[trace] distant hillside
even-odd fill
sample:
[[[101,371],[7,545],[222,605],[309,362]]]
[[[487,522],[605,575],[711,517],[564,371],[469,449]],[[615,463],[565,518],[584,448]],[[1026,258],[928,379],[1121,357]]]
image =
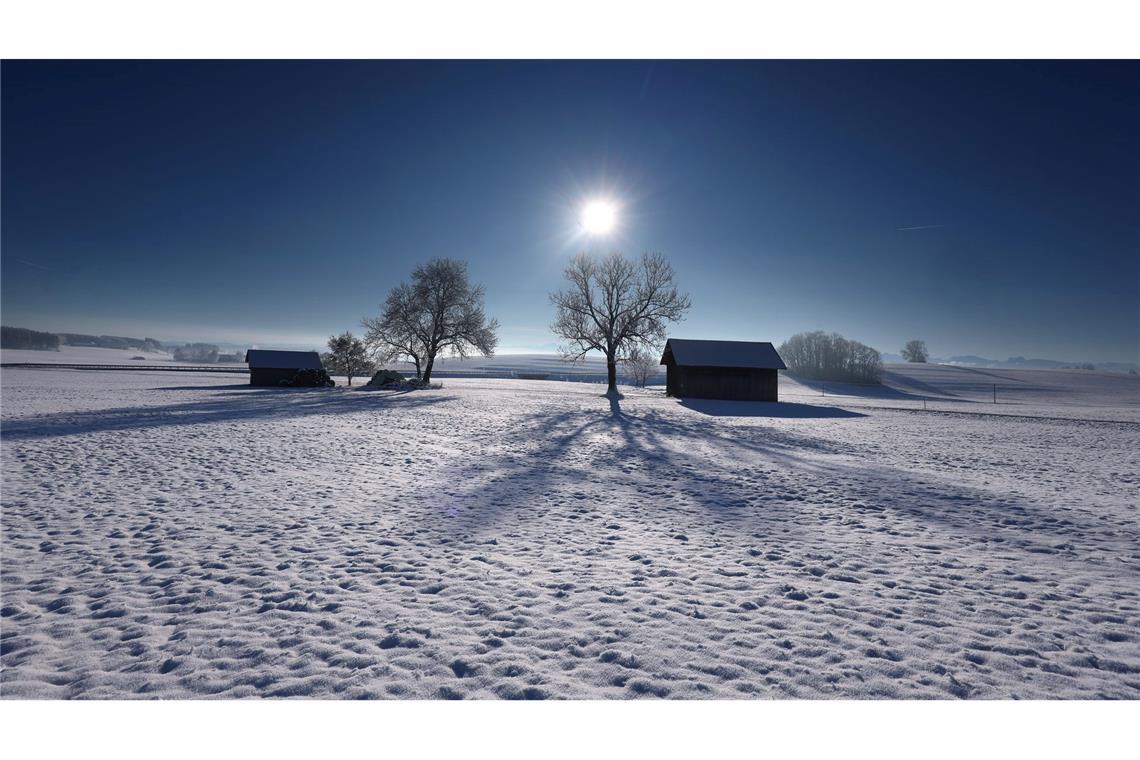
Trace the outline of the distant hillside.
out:
[[[946,358],[942,357],[930,357],[927,363],[971,367],[1005,369],[1088,369],[1111,372],[1125,372],[1140,371],[1140,364],[1133,362],[1087,362],[1063,361],[1048,359],[1028,359],[1024,357],[1011,357],[1004,360],[992,359],[974,355],[958,355]],[[906,363],[899,354],[883,353],[882,357],[885,364]]]
[[[238,344],[223,344],[234,349],[225,353],[218,345],[198,342],[181,344],[172,342],[165,343],[153,338],[137,338],[118,336],[44,332],[15,327],[3,326],[0,347],[10,351],[17,350],[58,351],[64,347],[108,349],[153,354],[173,354],[173,360],[200,363],[226,362],[231,363],[244,362],[245,346]]]
[[[101,336],[66,333],[59,333],[60,344],[65,345],[87,347],[122,349],[128,349],[146,352],[160,352],[164,350],[163,344],[158,340],[151,338],[145,338],[141,339],[116,336]]]
[[[1140,370],[1140,364],[1133,362],[1102,362],[1098,363],[1065,361],[1038,358],[1030,359],[1023,357],[1011,357],[1005,360],[998,360],[972,355],[954,356],[944,359],[937,358],[930,360],[934,363],[988,368],[1059,369],[1094,369],[1103,371],[1124,372]]]

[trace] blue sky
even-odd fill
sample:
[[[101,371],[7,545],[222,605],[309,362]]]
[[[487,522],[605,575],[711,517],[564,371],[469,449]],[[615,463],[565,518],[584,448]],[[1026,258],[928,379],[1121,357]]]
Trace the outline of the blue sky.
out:
[[[693,303],[690,317],[671,332],[678,337],[779,340],[801,330],[830,329],[893,353],[910,337],[924,338],[935,355],[1031,356],[1088,361],[1140,359],[1140,99],[1140,64],[1129,62],[5,62],[2,68],[2,314],[4,324],[54,330],[304,347],[358,324],[418,262],[438,255],[464,259],[487,291],[487,310],[501,321],[502,352],[554,351],[548,292],[561,286],[561,269],[576,250],[659,251],[669,256]],[[601,194],[621,204],[619,231],[606,241],[583,238],[576,222],[581,204]]]

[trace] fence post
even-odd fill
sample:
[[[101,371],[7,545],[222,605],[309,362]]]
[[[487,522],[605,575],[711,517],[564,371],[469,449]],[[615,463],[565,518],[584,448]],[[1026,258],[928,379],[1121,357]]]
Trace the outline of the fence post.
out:
[[[994,384],[993,387],[993,403],[996,404],[996,384]]]

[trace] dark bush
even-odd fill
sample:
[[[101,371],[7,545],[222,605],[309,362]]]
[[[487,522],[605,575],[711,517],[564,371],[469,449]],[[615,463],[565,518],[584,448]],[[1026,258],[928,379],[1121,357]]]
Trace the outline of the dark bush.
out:
[[[383,386],[396,383],[400,383],[404,381],[404,377],[399,373],[392,370],[383,369],[376,372],[368,382],[368,386]]]
[[[281,380],[280,385],[284,387],[335,387],[335,383],[324,369],[303,369],[296,372],[291,380]]]

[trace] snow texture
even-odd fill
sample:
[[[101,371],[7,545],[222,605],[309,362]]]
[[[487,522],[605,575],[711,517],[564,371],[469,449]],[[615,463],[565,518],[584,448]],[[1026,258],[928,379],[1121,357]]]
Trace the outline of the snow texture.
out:
[[[137,361],[153,364],[170,364],[174,361],[172,355],[166,352],[145,352],[135,349],[119,349],[63,345],[56,351],[5,348],[0,351],[0,360],[4,363],[41,363],[62,364],[73,363],[110,364],[131,364]],[[138,361],[133,357],[144,357]]]
[[[1140,439],[1135,378],[1076,372],[1004,372],[1000,380],[957,368],[892,367],[887,389],[819,388],[781,378],[784,403],[677,401],[651,389],[609,401],[596,384],[448,378],[440,390],[405,392],[251,388],[228,377],[186,373],[10,369],[2,373],[2,589],[0,694],[6,698],[322,697],[327,698],[1083,698],[1140,696],[1140,531],[1137,519]],[[985,403],[994,382],[1012,386],[1007,403]]]

